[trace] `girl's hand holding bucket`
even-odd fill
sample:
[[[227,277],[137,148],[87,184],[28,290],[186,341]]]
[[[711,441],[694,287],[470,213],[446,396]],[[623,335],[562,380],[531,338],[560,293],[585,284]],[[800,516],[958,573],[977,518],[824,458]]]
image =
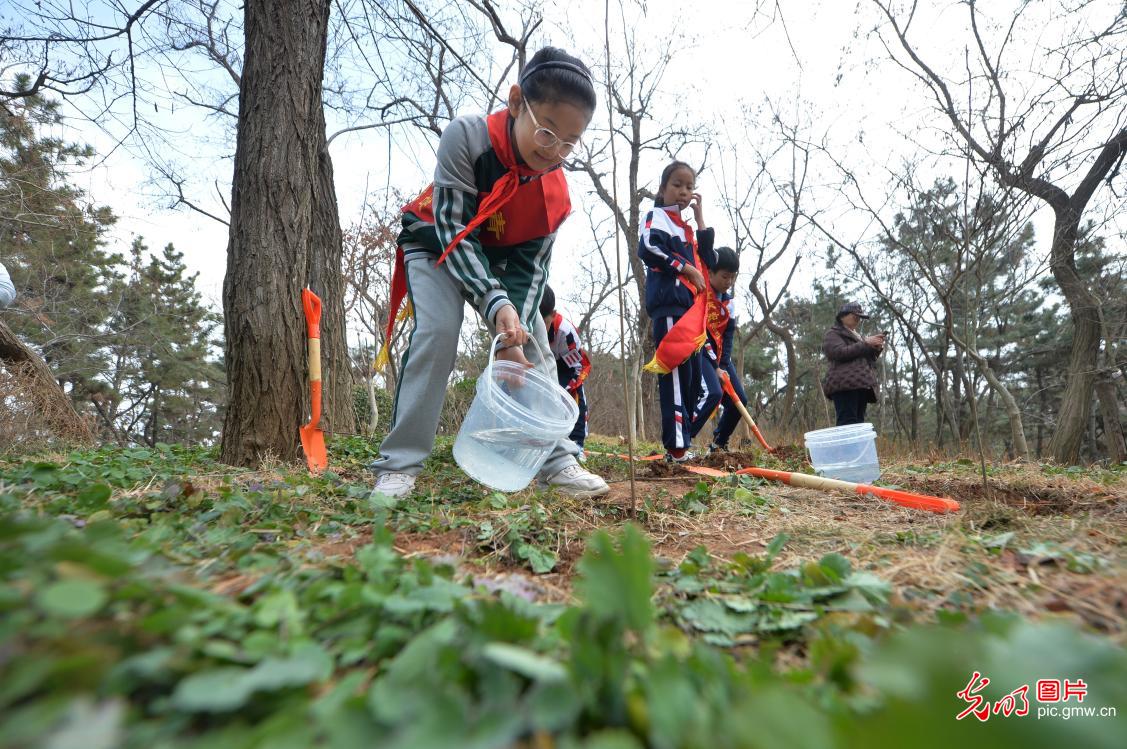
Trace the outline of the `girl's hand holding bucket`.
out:
[[[529,336],[522,326],[516,308],[509,303],[496,312],[495,318],[496,333],[501,336],[501,340],[506,347],[512,347],[522,345],[528,342]]]
[[[495,358],[504,361],[509,361],[527,368],[534,367],[524,355],[522,346],[530,340],[530,336],[520,323],[520,319],[515,307],[511,305],[507,305],[498,311],[495,317],[495,321],[497,336],[495,343],[498,347],[495,352]],[[519,386],[523,384],[523,379],[520,375],[507,372],[501,375],[502,381],[511,386]]]

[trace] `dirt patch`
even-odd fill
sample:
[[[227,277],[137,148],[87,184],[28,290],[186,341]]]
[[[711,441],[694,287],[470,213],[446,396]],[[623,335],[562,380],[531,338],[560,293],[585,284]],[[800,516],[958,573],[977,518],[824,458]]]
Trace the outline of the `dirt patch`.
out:
[[[366,545],[371,542],[372,534],[371,528],[367,527],[355,529],[355,532],[348,535],[338,533],[317,537],[312,540],[312,548],[314,553],[324,558],[345,557],[352,557],[357,549]]]
[[[1012,507],[1030,515],[1082,515],[1088,513],[1103,515],[1127,512],[1127,498],[1122,490],[1116,491],[1092,482],[1083,482],[1071,479],[1044,479],[1036,481],[991,478],[986,489],[979,478],[942,476],[914,477],[909,476],[897,482],[901,488],[927,494],[950,497],[969,506],[980,505],[993,501]]]
[[[411,533],[401,532],[396,533],[394,547],[397,552],[408,558],[417,556],[434,557],[463,557],[476,552],[475,532],[473,528],[461,528],[442,532]]]
[[[647,462],[636,469],[636,476],[650,478],[665,478],[680,477],[691,478],[693,475],[681,464],[667,462],[663,460]]]
[[[472,528],[459,528],[450,530],[413,533],[406,531],[395,532],[394,550],[403,556],[408,558],[417,556],[462,557],[475,555],[476,549]],[[334,534],[317,539],[312,545],[313,553],[322,558],[351,558],[357,550],[372,542],[372,533],[370,528],[362,528],[344,538],[341,534]]]
[[[241,574],[236,574],[227,576],[213,582],[210,588],[211,592],[220,595],[235,597],[239,596],[253,584],[259,580],[259,575]]]
[[[732,472],[739,469],[760,465],[762,459],[754,453],[749,452],[731,451],[713,453],[693,461],[693,464]]]
[[[1048,580],[1044,587],[1047,589],[1040,602],[1045,610],[1056,613],[1071,612],[1095,629],[1110,634],[1121,633],[1127,621],[1127,579],[1127,575],[1120,575],[1117,584],[1105,578],[1087,579],[1072,575],[1061,574]]]
[[[800,445],[788,444],[778,445],[772,450],[772,454],[780,460],[792,460],[797,459],[804,460],[806,457],[806,451],[804,447]]]
[[[543,503],[551,511],[550,534],[537,542],[558,557],[553,571],[538,575],[512,553],[502,536],[495,547],[478,541],[476,527],[396,532],[395,547],[403,555],[445,559],[485,589],[507,591],[532,601],[571,602],[576,568],[590,534],[602,528],[613,534],[627,521],[638,523],[652,542],[654,553],[675,564],[702,544],[718,562],[742,554],[759,555],[780,531],[790,537],[773,566],[783,570],[836,551],[848,558],[854,569],[871,571],[892,584],[895,606],[926,622],[940,609],[964,611],[971,615],[991,609],[1015,611],[1027,617],[1069,617],[1120,642],[1127,638],[1127,574],[1122,538],[1127,537],[1127,486],[1046,473],[1037,466],[997,466],[992,476],[993,498],[985,499],[978,477],[964,468],[930,468],[926,475],[896,464],[887,467],[882,483],[928,494],[953,497],[963,503],[963,512],[945,515],[915,511],[875,498],[835,492],[821,492],[772,483],[754,487],[755,502],[721,491],[704,500],[707,511],[688,513],[682,497],[705,478],[686,471],[684,465],[650,461],[636,463],[637,516],[631,513],[630,482],[615,475],[608,496],[583,500],[554,495]],[[750,448],[693,462],[728,472],[749,465],[779,466],[774,457]],[[320,554],[347,558],[371,539],[369,530],[357,528],[314,545]],[[1082,574],[1068,568],[1067,560],[1032,557],[1021,550],[1045,543],[1074,555],[1093,555],[1093,572]],[[465,508],[476,520],[497,522],[511,507],[494,511],[477,504]],[[236,577],[216,582],[222,592],[237,594],[250,580]],[[1015,534],[1001,551],[989,543],[1010,530]],[[793,446],[781,454],[787,460],[803,454]]]
[[[801,445],[788,444],[786,445],[779,445],[775,447],[771,454],[775,459],[787,464],[796,466],[800,469],[810,467],[807,454],[805,447]]]
[[[649,537],[655,554],[675,564],[702,544],[718,562],[741,554],[760,555],[778,532],[790,537],[774,565],[783,570],[834,551],[847,557],[855,569],[869,570],[892,583],[895,604],[921,620],[930,620],[938,609],[962,610],[972,615],[990,609],[1012,610],[1029,617],[1069,617],[1120,642],[1127,634],[1127,572],[1124,567],[1122,539],[1127,528],[1127,488],[1056,476],[1025,468],[991,477],[998,488],[994,501],[983,500],[976,476],[952,472],[921,476],[890,468],[884,480],[918,491],[954,497],[965,503],[963,512],[945,516],[916,511],[870,497],[809,490],[771,483],[754,490],[767,504],[746,505],[719,496],[709,500],[707,512],[686,515],[678,500],[702,479],[676,464],[637,463],[638,523]],[[602,528],[613,533],[631,518],[630,483],[617,479],[608,495],[591,501],[555,497],[557,532],[549,548],[559,559],[553,572],[537,575],[503,548],[482,547],[472,528],[396,534],[395,548],[408,555],[458,557],[457,569],[488,589],[505,590],[534,601],[572,601],[575,567],[591,533]],[[1018,550],[1042,542],[1097,556],[1105,562],[1090,575],[1070,571],[1063,560],[1029,559]],[[1000,556],[982,542],[1009,529],[1017,533]],[[369,540],[364,532],[325,551],[348,554]],[[758,454],[751,451],[733,454],[733,467]],[[1102,501],[1105,511],[1087,513],[1084,506]],[[1107,507],[1122,507],[1120,515],[1107,514]],[[245,582],[233,579],[226,584],[236,589]],[[499,514],[484,510],[481,519]]]

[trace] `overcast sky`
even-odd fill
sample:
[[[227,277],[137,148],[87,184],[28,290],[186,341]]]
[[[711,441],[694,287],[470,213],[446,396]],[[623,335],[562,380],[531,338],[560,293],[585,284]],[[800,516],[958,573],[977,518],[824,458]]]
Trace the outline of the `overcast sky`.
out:
[[[922,150],[942,151],[946,126],[922,87],[891,59],[872,30],[879,20],[870,2],[767,2],[758,14],[751,2],[711,2],[683,3],[649,0],[643,8],[627,4],[627,22],[647,54],[658,55],[657,40],[672,39],[672,60],[662,82],[662,108],[669,123],[703,124],[716,134],[700,181],[709,222],[717,228],[720,243],[731,244],[731,229],[720,207],[720,184],[740,185],[740,168],[751,168],[755,149],[771,149],[781,137],[764,112],[768,101],[811,140],[826,140],[878,199],[885,197],[886,170],[895,170],[907,159],[918,159]],[[110,204],[120,218],[113,238],[124,246],[133,235],[142,234],[153,249],[174,241],[192,270],[200,272],[199,287],[218,308],[225,265],[226,227],[189,210],[170,211],[148,163],[133,149],[120,148],[77,179],[95,201]],[[331,146],[342,227],[349,226],[360,217],[366,197],[381,203],[387,185],[410,194],[430,180],[435,139],[399,129],[373,130],[338,137]],[[231,149],[218,120],[180,109],[169,116],[184,132],[184,152],[193,155],[191,198],[211,211],[223,212],[216,190],[230,194]],[[573,51],[593,65],[602,65],[604,3],[600,0],[548,4],[545,21],[531,47],[552,44]],[[924,3],[911,34],[930,64],[957,74],[965,59],[967,13],[960,2]],[[561,230],[553,262],[553,283],[565,299],[571,291],[569,270],[592,245],[588,213],[603,216],[583,175],[569,175],[576,212]],[[813,193],[812,198],[846,236],[861,236],[869,224],[860,217],[849,215],[827,198]],[[1010,48],[1009,62],[1020,72],[1037,74],[1039,46],[1052,40],[1033,37]],[[114,140],[75,118],[71,137],[89,142],[105,155]],[[653,155],[643,162],[642,183],[653,186],[666,158]],[[814,185],[829,184],[840,178],[819,164],[809,180]],[[795,247],[806,253],[826,243],[810,231]],[[699,164],[706,147],[695,143],[677,156]],[[1048,251],[1048,224],[1044,211],[1038,221],[1039,248]],[[930,158],[924,166],[936,174],[951,173],[950,162]],[[593,128],[605,128],[607,112],[602,90]],[[1093,22],[1120,4],[1110,2],[1093,7]],[[621,48],[621,21],[612,19],[612,46]],[[181,84],[177,71],[160,71],[171,88]],[[806,285],[817,267],[810,261],[798,286]],[[633,251],[637,238],[623,237],[623,252]],[[989,9],[1011,5],[1007,0],[990,0]],[[1038,29],[1032,13],[1023,34]],[[330,133],[342,125],[330,112]]]

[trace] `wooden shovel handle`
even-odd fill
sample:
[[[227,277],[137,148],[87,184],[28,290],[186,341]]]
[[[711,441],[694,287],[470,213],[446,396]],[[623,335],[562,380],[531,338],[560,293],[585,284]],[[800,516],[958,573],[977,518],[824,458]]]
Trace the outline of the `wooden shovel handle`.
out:
[[[870,495],[910,508],[938,513],[957,512],[961,506],[953,499],[914,493],[794,472],[780,471],[755,467],[750,467],[736,471],[737,474],[747,474],[800,487],[821,490],[839,490],[864,495]]]
[[[316,425],[320,421],[321,415],[322,386],[321,379],[320,333],[319,326],[322,309],[322,303],[319,297],[307,287],[301,293],[303,309],[307,325],[307,335],[308,339],[307,360],[308,370],[311,387],[311,424]]]
[[[774,452],[774,449],[766,441],[754,420],[744,406],[731,383],[726,371],[721,370],[719,374],[722,387],[731,400],[759,443],[769,452]]]

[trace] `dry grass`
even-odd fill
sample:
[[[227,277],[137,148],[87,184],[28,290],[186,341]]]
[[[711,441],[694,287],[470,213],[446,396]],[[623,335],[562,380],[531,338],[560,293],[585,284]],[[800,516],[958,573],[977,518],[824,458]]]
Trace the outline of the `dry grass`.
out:
[[[984,498],[979,480],[964,466],[922,475],[895,466],[884,474],[884,482],[955,497],[963,504],[959,514],[939,515],[906,509],[877,499],[765,484],[754,489],[764,504],[751,506],[713,495],[706,512],[691,515],[679,506],[682,496],[696,486],[700,478],[658,463],[640,467],[636,489],[641,510],[634,519],[650,537],[656,553],[676,564],[698,545],[720,560],[741,552],[758,555],[779,532],[790,537],[776,564],[784,568],[837,551],[859,568],[871,570],[893,583],[896,604],[914,619],[930,619],[939,608],[976,612],[993,609],[1015,611],[1029,617],[1069,616],[1123,643],[1127,639],[1127,481],[1104,485],[1083,477],[1047,476],[1036,466],[1002,468],[992,479],[992,498]],[[619,527],[631,517],[630,483],[615,477],[610,495],[594,502],[522,492],[504,510],[435,507],[465,524],[445,531],[401,532],[395,546],[408,556],[430,556],[453,562],[482,581],[519,578],[543,600],[570,600],[574,564],[582,554],[585,538],[596,529]],[[500,547],[477,539],[477,526],[486,521],[500,526],[507,515],[528,509],[536,501],[550,510],[557,566],[551,574],[534,576]],[[1084,574],[1069,570],[1064,560],[1029,553],[1047,543],[1092,562],[1097,568]],[[349,555],[367,539],[364,533],[320,549],[326,554]],[[1014,534],[1000,547],[1003,533]],[[421,491],[438,489],[421,482]]]
[[[87,423],[75,424],[73,414],[61,413],[55,393],[44,393],[38,381],[32,374],[32,366],[27,364],[5,364],[0,367],[0,455],[29,453],[43,448],[51,444],[86,445],[91,441],[92,427]]]
[[[758,555],[779,532],[790,537],[775,565],[782,569],[837,551],[859,569],[868,569],[891,582],[903,616],[927,621],[940,609],[976,612],[994,609],[1015,611],[1029,617],[1069,616],[1121,643],[1127,641],[1127,476],[1105,472],[1092,475],[1049,474],[1038,466],[994,466],[987,497],[973,466],[946,464],[926,466],[899,464],[886,467],[881,483],[957,498],[963,506],[959,514],[939,515],[911,510],[871,497],[829,493],[744,480],[755,501],[736,501],[731,491],[714,490],[703,512],[689,512],[683,499],[702,479],[662,463],[638,464],[636,515],[625,460],[593,456],[588,465],[611,480],[611,494],[598,500],[579,500],[529,490],[509,496],[501,508],[482,500],[489,493],[445,466],[421,478],[416,490],[422,499],[400,507],[389,519],[399,529],[394,546],[403,556],[431,558],[454,564],[486,586],[516,587],[541,601],[570,601],[576,565],[592,532],[636,522],[650,538],[656,554],[675,564],[700,545],[719,560],[743,553]],[[330,558],[349,558],[372,538],[370,524],[340,525],[327,534],[317,521],[283,542],[295,563],[315,566]],[[500,530],[510,521],[537,508],[544,512],[540,544],[558,556],[555,570],[536,576],[516,558]],[[257,471],[233,470],[193,475],[183,492],[212,491],[228,481],[252,487],[283,487],[296,466],[273,462]],[[223,594],[239,594],[255,581],[251,576],[231,575],[207,579],[208,588]],[[369,475],[359,466],[333,467],[346,481],[366,482]],[[328,517],[336,500],[309,492],[300,501],[323,504]],[[756,452],[727,457],[729,469],[763,457]],[[1074,571],[1067,563],[1078,560],[1091,571]],[[485,522],[497,530],[492,535],[481,533]],[[147,493],[153,486],[137,486],[131,493]]]

